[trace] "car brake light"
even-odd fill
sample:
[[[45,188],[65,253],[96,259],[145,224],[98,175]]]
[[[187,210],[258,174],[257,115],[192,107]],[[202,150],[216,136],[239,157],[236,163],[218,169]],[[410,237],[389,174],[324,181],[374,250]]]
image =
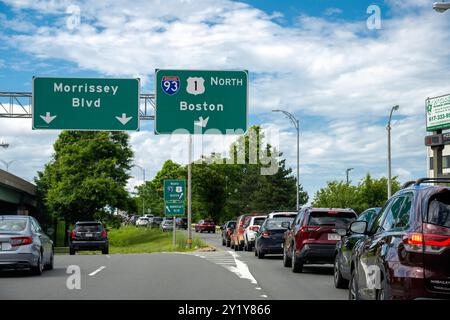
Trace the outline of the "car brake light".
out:
[[[32,244],[33,242],[33,241],[32,237],[14,237],[12,238],[11,239],[11,245],[14,246],[18,246]]]
[[[301,226],[300,232],[313,232],[318,230],[319,228],[319,226],[303,226],[302,228]]]
[[[250,226],[249,229],[253,231],[255,231],[259,229],[261,227],[257,225],[252,225],[254,226]]]
[[[265,231],[260,234],[264,237],[266,237],[270,236],[271,233],[266,231]]]
[[[106,230],[103,230],[101,234],[102,239],[103,238],[107,238],[107,234]]]
[[[403,242],[407,251],[416,252],[422,252],[424,251],[428,253],[439,253],[444,250],[448,247],[450,247],[450,237],[442,235],[432,234],[411,233],[403,237]]]
[[[76,233],[74,229],[71,234],[71,238],[73,239],[76,238]]]
[[[336,211],[330,210],[332,211],[328,211],[328,214],[338,214],[338,212]]]

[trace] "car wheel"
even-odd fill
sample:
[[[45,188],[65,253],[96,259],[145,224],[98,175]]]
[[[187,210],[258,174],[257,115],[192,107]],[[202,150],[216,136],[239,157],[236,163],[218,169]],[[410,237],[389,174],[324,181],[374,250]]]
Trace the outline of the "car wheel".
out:
[[[379,300],[391,300],[392,298],[390,294],[388,293],[390,292],[386,285],[386,281],[382,281],[381,283],[381,287],[376,293],[376,299]]]
[[[31,273],[34,275],[41,275],[43,271],[44,267],[43,258],[43,256],[42,252],[41,252],[37,262],[37,265],[31,268]]]
[[[239,244],[235,244],[234,247],[235,251],[240,251],[240,249]]]
[[[75,255],[75,251],[76,252],[74,249],[70,248],[69,250],[69,254],[71,255]]]
[[[286,267],[291,267],[292,265],[292,260],[287,254],[286,249],[284,249],[283,252],[283,266]]]
[[[251,244],[247,244],[247,246],[246,250],[249,252],[251,252],[253,248],[252,248]]]
[[[292,249],[292,260],[291,267],[293,272],[296,273],[301,273],[303,270],[303,264],[302,260],[297,258],[296,255],[295,251],[295,247],[293,244]]]
[[[54,249],[52,246],[52,250],[50,259],[49,263],[45,265],[44,269],[47,270],[53,270],[54,266]]]
[[[231,245],[231,241],[230,240],[226,240],[226,247],[230,247]]]
[[[256,247],[255,246],[255,251],[254,255],[257,256],[258,256],[258,251]]]
[[[349,281],[343,278],[341,273],[340,270],[339,258],[339,254],[336,254],[334,264],[334,283],[336,288],[343,289],[347,289],[349,285]]]
[[[102,250],[102,254],[109,254],[109,246],[107,247]]]
[[[226,241],[222,238],[222,245],[225,246],[226,245]]]
[[[353,270],[351,274],[350,282],[349,287],[349,300],[359,300],[359,293],[358,284],[357,282],[355,270]]]
[[[258,255],[258,259],[264,259],[265,254],[259,250],[258,253],[257,257]]]

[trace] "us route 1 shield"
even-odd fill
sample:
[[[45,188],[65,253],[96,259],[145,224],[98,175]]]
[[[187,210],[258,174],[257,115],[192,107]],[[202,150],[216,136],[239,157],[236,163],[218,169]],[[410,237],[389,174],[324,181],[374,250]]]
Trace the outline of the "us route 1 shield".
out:
[[[90,78],[67,78],[33,77],[32,106],[32,117],[33,129],[85,130],[100,131],[134,131],[139,130],[139,97],[140,83],[139,79],[112,79]]]
[[[243,134],[247,131],[248,121],[248,71],[217,71],[195,70],[166,70],[161,69],[156,70],[155,93],[156,108],[155,115],[155,134]]]
[[[164,183],[164,201],[180,201],[184,202],[185,200],[186,189],[185,185],[185,180],[181,179],[174,179],[170,180],[165,178]]]

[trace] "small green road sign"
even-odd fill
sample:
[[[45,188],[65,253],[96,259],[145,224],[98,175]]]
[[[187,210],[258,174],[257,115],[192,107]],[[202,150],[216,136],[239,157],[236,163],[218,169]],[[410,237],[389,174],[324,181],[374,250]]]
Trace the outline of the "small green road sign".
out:
[[[246,132],[248,124],[248,71],[216,71],[194,70],[161,70],[156,70],[155,93],[156,108],[155,115],[155,134],[170,134],[174,133],[183,134],[242,134]]]
[[[89,78],[67,78],[33,77],[32,94],[32,119],[33,129],[85,130],[100,131],[114,131],[139,130],[139,97],[140,83],[139,79],[111,79]]]
[[[165,215],[168,216],[184,216],[185,214],[185,206],[184,202],[165,202]]]
[[[179,201],[184,203],[185,199],[186,190],[185,189],[185,184],[186,186],[185,180],[181,179],[177,180],[166,180],[168,179],[164,180],[164,201]]]

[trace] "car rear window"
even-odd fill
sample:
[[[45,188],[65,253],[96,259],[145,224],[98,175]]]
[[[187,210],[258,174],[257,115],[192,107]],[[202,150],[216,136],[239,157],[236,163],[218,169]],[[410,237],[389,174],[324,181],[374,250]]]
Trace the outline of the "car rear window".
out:
[[[290,217],[294,217],[298,214],[296,213],[276,213],[278,214],[273,214],[272,217],[275,218]]]
[[[450,192],[446,192],[436,196],[430,200],[428,208],[427,221],[429,223],[450,228]]]
[[[357,219],[356,214],[351,212],[334,212],[330,213],[325,211],[326,212],[311,212],[310,215],[308,225],[315,226],[319,226],[323,225],[334,226],[337,224],[343,225],[341,224],[347,225]]]
[[[229,222],[228,224],[228,228],[235,228],[236,224],[236,222]]]
[[[76,230],[80,232],[98,232],[103,230],[103,226],[100,224],[96,224],[92,223],[94,224],[82,224],[76,225]]]
[[[269,219],[266,221],[264,226],[266,230],[287,229],[281,226],[283,222],[288,222],[293,223],[291,222],[295,219],[291,217],[284,218],[280,218],[276,217],[278,218],[273,218]]]
[[[261,226],[264,222],[266,219],[267,218],[255,218],[254,221],[254,225],[259,225]]]
[[[24,231],[27,225],[27,220],[23,219],[0,219],[0,233],[13,232],[20,232]]]

